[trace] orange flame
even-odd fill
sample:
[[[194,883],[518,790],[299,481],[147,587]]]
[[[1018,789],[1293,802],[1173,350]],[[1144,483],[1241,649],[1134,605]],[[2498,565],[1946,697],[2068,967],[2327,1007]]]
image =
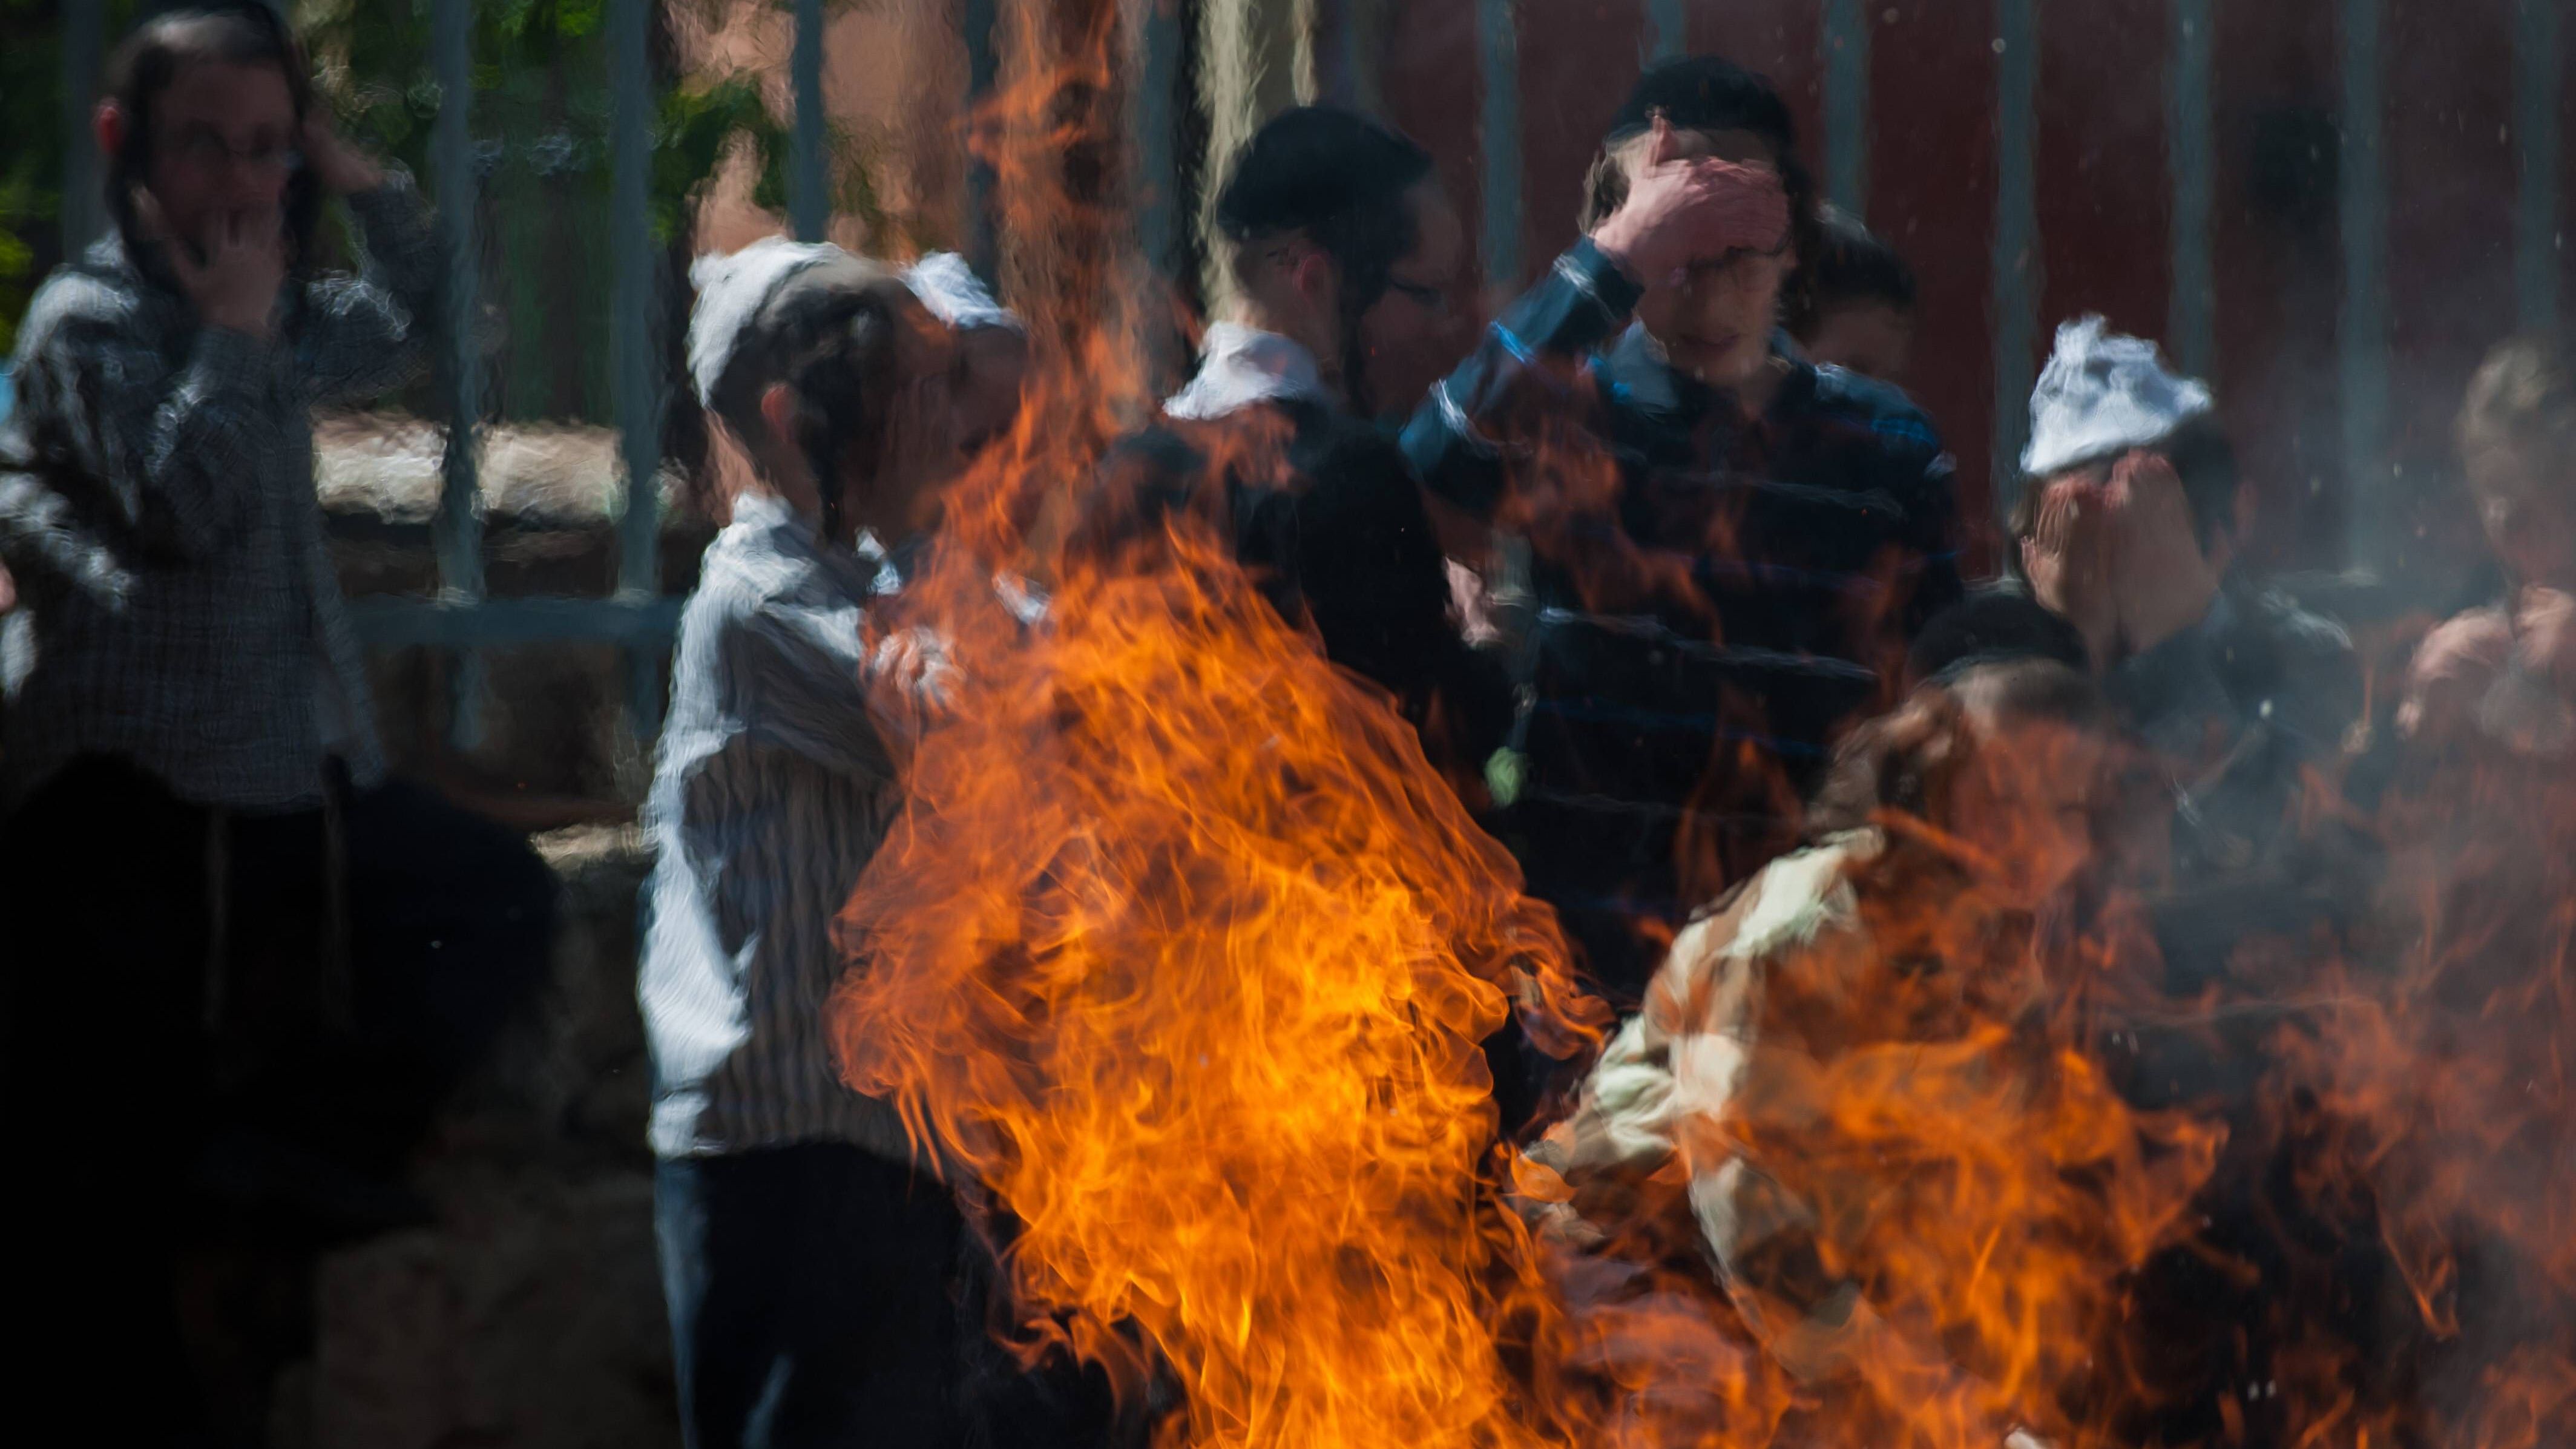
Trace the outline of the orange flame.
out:
[[[1962,997],[1927,1027],[1911,960],[1974,961],[1974,932],[1956,897],[1901,897],[1881,993],[1856,997],[1844,1050],[1795,1085],[1815,1123],[1802,1148],[1862,1188],[1828,1268],[1855,1279],[1888,1332],[1843,1381],[1795,1381],[1728,1309],[1693,1234],[1672,1227],[1680,1181],[1659,1174],[1597,1242],[1575,1245],[1522,1225],[1580,1190],[1497,1141],[1483,1042],[1514,1011],[1552,1049],[1579,1050],[1603,1014],[1577,991],[1557,926],[1433,768],[1385,695],[1331,666],[1233,563],[1214,503],[1146,517],[1094,486],[1106,441],[1142,417],[1149,393],[1133,334],[1159,305],[1120,281],[1100,135],[1118,95],[1111,6],[1063,5],[1050,25],[1017,6],[1018,81],[979,121],[979,150],[995,159],[1016,296],[1032,314],[1037,366],[1018,429],[954,486],[941,532],[890,613],[948,633],[965,674],[958,699],[909,759],[906,813],[847,909],[854,969],[832,1012],[850,1082],[899,1103],[914,1134],[997,1210],[1009,1291],[1026,1330],[1121,1371],[1124,1389],[1167,1375],[1181,1407],[1158,1431],[1165,1445],[1354,1449],[1537,1445],[1993,1444],[2016,1426],[2069,1446],[2116,1443],[2157,1390],[2118,1347],[2128,1272],[2173,1237],[2225,1134],[2206,1121],[2126,1107],[2092,1053],[2090,1005],[2137,991],[2139,933],[2115,911],[2098,940],[2062,942],[2044,1010]],[[2456,1336],[2465,1223],[2525,1255],[2550,1303],[2576,1294],[2576,1192],[2501,1159],[2565,1161],[2563,921],[2475,992],[2457,904],[2427,912],[2412,970],[2385,984],[2347,973],[2301,988],[2340,1007],[2280,1046],[2267,1137],[2230,1155],[2288,1147],[2302,1204],[2345,1205],[2384,1232],[2426,1331]],[[2395,1407],[2345,1340],[2285,1330],[2277,1382],[2226,1408],[2230,1443],[2264,1415],[2297,1444],[2564,1443],[2576,1393],[2563,1326],[2466,1369],[2455,1421]],[[1622,556],[1588,576],[1604,600],[1663,597],[1679,586],[1667,560]],[[1034,625],[1001,605],[996,580],[1043,583],[1053,603]],[[1569,454],[1551,485],[1595,503],[1609,475]],[[2487,1055],[2474,1034],[2510,1017],[2517,1047]],[[2576,900],[2576,881],[2549,880],[2541,899]],[[1270,439],[1227,464],[1257,474]]]

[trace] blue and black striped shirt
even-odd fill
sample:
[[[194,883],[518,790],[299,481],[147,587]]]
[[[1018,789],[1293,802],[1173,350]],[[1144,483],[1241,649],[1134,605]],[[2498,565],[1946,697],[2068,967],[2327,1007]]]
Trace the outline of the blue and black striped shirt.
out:
[[[1927,617],[1961,597],[1953,465],[1927,418],[1897,389],[1806,361],[1781,341],[1782,382],[1765,412],[1749,420],[1733,399],[1673,370],[1633,314],[1642,289],[1587,241],[1579,242],[1489,328],[1475,353],[1432,392],[1404,432],[1404,449],[1433,493],[1530,541],[1530,619],[1519,648],[1517,739],[1527,775],[1506,823],[1537,891],[1560,907],[1614,985],[1652,963],[1607,961],[1638,918],[1674,919],[1794,842],[1794,799],[1814,781],[1840,728],[1893,699],[1906,641]]]

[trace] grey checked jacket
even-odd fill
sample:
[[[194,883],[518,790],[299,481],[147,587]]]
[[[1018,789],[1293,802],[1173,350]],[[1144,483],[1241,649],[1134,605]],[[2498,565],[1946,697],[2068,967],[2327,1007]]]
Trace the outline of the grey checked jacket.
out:
[[[433,316],[440,261],[425,211],[409,179],[397,173],[380,189],[348,199],[370,254],[364,276],[313,279],[281,300],[280,324],[269,340],[198,325],[191,305],[110,237],[48,279],[31,303],[16,353],[17,407],[0,432],[0,556],[20,583],[21,606],[0,622],[0,697],[6,697],[6,748],[0,748],[0,800],[19,800],[77,754],[106,753],[145,768],[190,802],[240,809],[289,809],[321,801],[326,757],[339,755],[362,788],[384,773],[360,658],[324,541],[314,479],[311,410],[365,400],[405,380],[422,359],[420,320]]]

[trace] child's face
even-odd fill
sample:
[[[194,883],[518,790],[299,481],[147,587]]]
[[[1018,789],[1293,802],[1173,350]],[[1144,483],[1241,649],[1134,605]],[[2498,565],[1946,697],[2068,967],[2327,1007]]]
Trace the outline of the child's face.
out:
[[[2093,822],[2103,805],[2099,794],[2109,787],[2109,744],[2100,734],[2057,721],[2007,717],[1970,703],[1972,754],[1957,786],[1951,825],[1955,833],[2003,867],[1994,883],[2016,905],[2032,908],[2066,886],[2094,856]]]
[[[2576,482],[2563,462],[2545,457],[2541,451],[2499,441],[2470,446],[2463,455],[2469,484],[2489,544],[2516,583],[2576,590]]]
[[[151,105],[153,131],[145,183],[175,239],[198,247],[220,222],[279,212],[299,161],[294,105],[285,75],[273,64],[240,64],[208,59],[184,63]]]
[[[886,422],[878,456],[872,460],[851,459],[841,480],[843,509],[853,528],[873,530],[888,540],[908,535],[936,521],[938,491],[955,476],[963,459],[970,408],[961,393],[963,378],[956,338],[925,307],[913,302],[897,314],[900,326],[895,338],[895,376],[908,380],[884,403]]]
[[[1686,269],[1676,278],[1649,278],[1636,314],[1676,369],[1713,388],[1737,389],[1751,381],[1770,360],[1772,334],[1777,324],[1780,292],[1797,264],[1793,247],[1787,241],[1773,254],[1734,250]],[[1679,132],[1680,160],[1712,159],[1777,167],[1779,159],[1766,141],[1748,131]],[[1633,148],[1623,160],[1632,167],[1642,164],[1643,150]]]

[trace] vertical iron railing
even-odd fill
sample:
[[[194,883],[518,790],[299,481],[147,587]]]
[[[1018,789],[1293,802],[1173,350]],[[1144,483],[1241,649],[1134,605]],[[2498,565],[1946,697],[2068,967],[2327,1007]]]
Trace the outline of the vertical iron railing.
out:
[[[967,92],[963,98],[964,114],[971,119],[994,93],[999,81],[999,53],[996,35],[1000,0],[959,0],[963,38],[968,61]],[[999,261],[994,216],[995,171],[987,161],[971,154],[967,156],[966,214],[962,231],[964,254],[976,271],[989,278],[995,274]]]
[[[471,0],[433,0],[431,33],[433,66],[439,90],[439,109],[433,126],[431,160],[440,230],[447,254],[441,335],[444,343],[440,379],[448,426],[442,471],[442,495],[433,533],[442,599],[451,605],[480,604],[485,592],[478,471],[482,381],[476,322],[478,303],[477,184],[470,127],[472,110]],[[457,747],[470,749],[479,742],[483,669],[480,655],[469,646],[452,655],[450,736]]]
[[[1688,0],[1649,0],[1647,11],[1648,20],[1647,55],[1650,61],[1670,60],[1685,55],[1689,47],[1687,30]]]
[[[790,220],[794,235],[804,241],[820,241],[826,237],[830,209],[828,152],[823,81],[826,25],[822,0],[795,0],[790,70],[793,101],[789,179]]]
[[[1130,97],[1139,247],[1148,272],[1163,279],[1176,276],[1185,256],[1178,147],[1178,94],[1184,49],[1178,0],[1141,0],[1130,12],[1135,18],[1132,62],[1136,78]]]
[[[1996,51],[1996,187],[1991,242],[1990,284],[1994,409],[1991,434],[1993,499],[1999,517],[2007,517],[2019,491],[2021,456],[2028,433],[2028,399],[2035,373],[2041,265],[2036,203],[2036,108],[2038,75],[2037,0],[1998,0]]]
[[[611,87],[612,381],[624,476],[618,533],[617,597],[639,605],[659,594],[660,485],[664,358],[659,322],[660,265],[652,234],[649,195],[654,106],[648,48],[655,0],[610,0],[606,29]],[[658,654],[630,644],[622,652],[628,726],[636,738],[649,737],[658,726],[662,694]]]
[[[1825,0],[1821,29],[1821,63],[1824,106],[1825,178],[1827,199],[1856,219],[1865,219],[1867,213],[1871,42],[1868,0]]]
[[[99,81],[104,42],[105,0],[63,0],[61,54],[63,158],[59,225],[63,257],[78,258],[103,229],[103,206],[91,123],[92,103]]]
[[[2205,379],[2216,371],[2215,286],[2211,231],[2215,189],[2213,93],[2215,0],[2174,0],[2167,82],[2169,180],[2171,192],[2168,346],[2173,359],[2186,373]]]
[[[1522,274],[1522,160],[1516,0],[1476,0],[1476,28],[1482,87],[1480,146],[1482,161],[1480,180],[1482,198],[1480,235],[1483,278],[1489,291],[1517,288]]]
[[[2563,59],[2560,0],[2517,0],[2514,134],[2517,142],[2518,180],[2515,262],[2518,326],[2528,334],[2549,334],[2557,329],[2559,308],[2559,269],[2562,261],[2564,232],[2559,219],[2560,96]]]
[[[2339,36],[2342,74],[2341,141],[2338,165],[2342,259],[2342,292],[2338,331],[2341,418],[2348,564],[2366,567],[2385,563],[2390,480],[2385,415],[2389,396],[2386,276],[2387,199],[2383,166],[2382,0],[2341,0]]]
[[[454,737],[472,742],[481,688],[478,649],[508,643],[593,640],[627,647],[629,718],[648,736],[658,715],[659,663],[678,614],[659,579],[660,453],[667,348],[659,332],[664,282],[649,209],[655,108],[650,50],[655,0],[611,0],[606,23],[611,87],[612,384],[624,476],[613,598],[488,599],[478,472],[483,384],[478,319],[477,151],[472,132],[472,0],[431,0],[432,62],[442,101],[432,131],[430,174],[448,261],[439,336],[439,400],[450,424],[433,536],[440,585],[435,599],[360,598],[352,607],[364,637],[380,647],[421,646],[455,651]],[[2338,160],[2342,291],[2337,338],[2351,561],[2381,561],[2390,476],[2385,415],[2389,391],[2383,0],[2338,0],[2342,137]],[[2040,273],[2035,187],[2037,0],[1997,0],[1996,199],[1990,262],[1995,400],[1991,437],[1999,506],[2013,495],[2036,354]],[[2216,365],[2211,240],[2215,167],[2212,70],[2218,0],[2174,0],[2166,96],[2172,193],[2170,349],[2181,367],[2206,376]],[[2562,23],[2555,0],[2517,0],[2513,114],[2520,187],[2513,255],[2519,325],[2547,331],[2559,317]],[[1524,190],[1516,0],[1475,0],[1476,60],[1480,70],[1481,258],[1489,287],[1521,281]],[[1159,266],[1184,253],[1189,216],[1176,151],[1182,10],[1166,0],[1145,0],[1135,52],[1140,241]],[[1869,185],[1871,5],[1858,0],[1820,0],[1825,189],[1841,205],[1861,214]],[[63,0],[63,247],[76,254],[102,225],[89,116],[105,40],[105,0]],[[794,0],[791,223],[798,236],[825,235],[832,215],[823,0]],[[1000,0],[958,0],[971,110],[994,91]],[[1343,72],[1370,72],[1371,0],[1340,0],[1319,9],[1339,31]],[[979,162],[970,166],[965,248],[980,271],[993,271],[992,176]],[[1645,0],[1653,55],[1684,51],[1690,0]]]

